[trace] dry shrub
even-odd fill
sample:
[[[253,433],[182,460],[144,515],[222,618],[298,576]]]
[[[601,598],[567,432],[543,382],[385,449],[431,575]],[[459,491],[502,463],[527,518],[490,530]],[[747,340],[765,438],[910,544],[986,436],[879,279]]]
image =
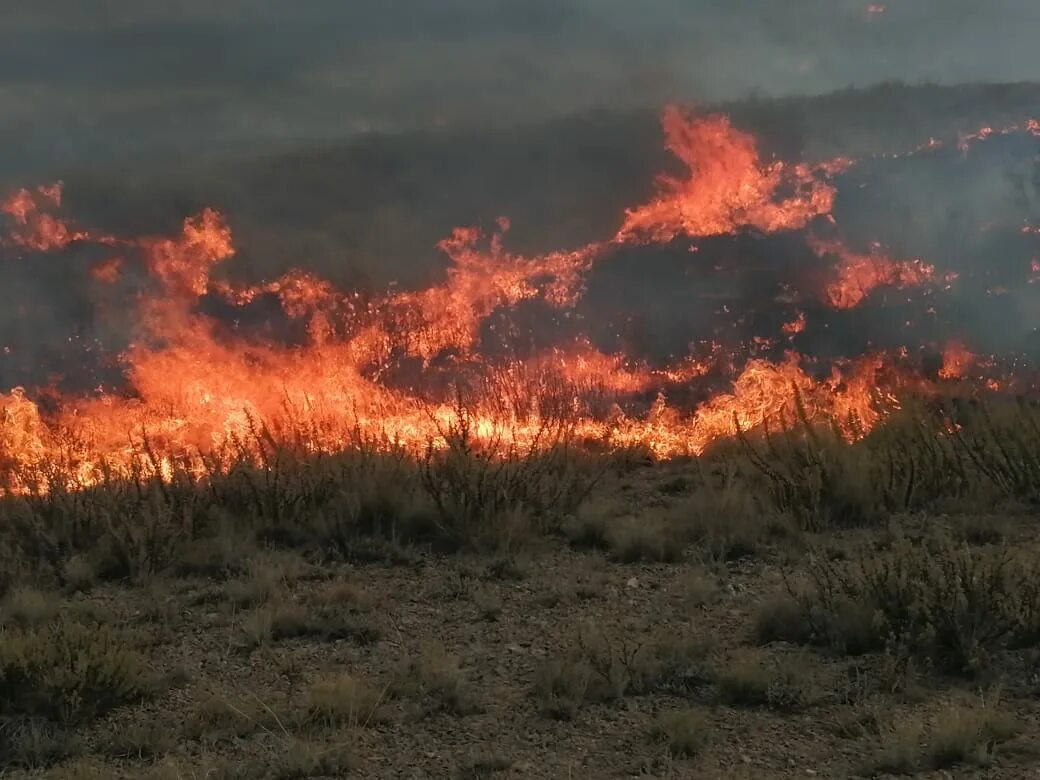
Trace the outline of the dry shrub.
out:
[[[23,587],[15,590],[8,594],[0,604],[0,626],[15,626],[21,628],[34,628],[52,621],[58,614],[60,607],[60,599],[54,594],[45,592],[32,588]]]
[[[533,688],[533,693],[543,715],[556,720],[571,720],[587,701],[594,673],[592,667],[584,660],[573,655],[551,658],[540,664],[535,673]]]
[[[287,582],[287,573],[284,568],[258,556],[248,561],[245,576],[228,582],[225,586],[225,592],[230,603],[237,608],[246,608],[262,606],[270,601],[284,589]]]
[[[0,718],[0,773],[17,768],[31,770],[40,770],[71,758],[79,753],[83,747],[80,740],[63,726],[36,718]]]
[[[79,556],[89,562],[88,566],[101,578],[143,580],[169,566],[183,540],[192,538],[196,530],[193,488],[177,481],[167,484],[138,472],[125,476],[103,472],[99,484],[88,486],[78,483],[74,473],[62,473],[56,464],[47,481],[49,487],[36,486],[36,491],[19,498],[6,498],[0,502],[2,544],[47,570],[60,582],[68,575],[71,588],[82,584],[84,567],[68,569],[69,560]]]
[[[853,565],[816,558],[808,567],[812,585],[808,592],[797,596],[802,604],[802,616],[811,626],[812,640],[853,655],[889,646],[929,660],[945,672],[970,675],[982,670],[994,652],[1013,643],[1035,639],[1040,600],[1037,566],[1007,550],[972,550],[938,540],[924,546],[901,541],[888,553],[866,553]]]
[[[75,463],[52,463],[45,473],[21,475],[30,486],[28,495],[0,499],[0,549],[14,561],[29,561],[44,574],[73,589],[81,589],[97,578],[143,581],[172,567],[184,573],[220,577],[239,571],[243,559],[259,540],[283,546],[304,547],[329,555],[350,558],[371,539],[419,539],[433,528],[434,510],[423,490],[419,464],[392,442],[368,440],[345,433],[344,451],[333,454],[313,451],[299,444],[300,431],[277,434],[254,422],[245,440],[235,440],[220,452],[161,465],[146,442],[139,444],[136,464],[127,474],[102,467],[88,486],[79,476]]]
[[[185,725],[184,734],[188,739],[200,740],[209,745],[216,745],[246,738],[257,731],[271,726],[278,728],[276,723],[267,724],[271,719],[269,710],[255,697],[230,699],[222,696],[209,695],[195,706]]]
[[[601,498],[593,497],[577,508],[573,515],[565,519],[561,525],[561,529],[569,544],[576,549],[591,549],[606,550],[610,548],[610,529],[617,516],[618,507],[616,502]]]
[[[444,540],[457,547],[500,548],[521,544],[532,535],[559,531],[564,518],[573,514],[585,499],[599,478],[602,468],[594,468],[589,459],[579,453],[570,422],[565,415],[550,415],[544,418],[532,436],[523,440],[518,431],[494,436],[489,440],[477,440],[471,412],[459,397],[452,420],[439,432],[446,446],[437,449],[431,442],[422,465],[422,485],[437,511],[437,526]]]
[[[749,434],[739,433],[748,462],[766,482],[768,495],[776,513],[794,516],[804,530],[819,531],[828,528],[868,525],[879,521],[882,508],[872,480],[869,452],[864,447],[848,446],[838,425],[825,426],[810,422],[800,397],[796,396],[797,419],[790,425],[781,419],[779,433],[766,428],[756,443]]]
[[[769,598],[757,608],[754,620],[754,639],[758,644],[763,645],[775,642],[789,642],[795,644],[810,644],[814,639],[814,625],[807,615],[803,603],[788,594],[781,594]]]
[[[116,707],[142,698],[154,689],[154,681],[149,675],[143,658],[128,647],[128,637],[105,625],[89,625],[63,620],[43,628],[7,630],[0,634],[0,713],[9,716],[41,717],[64,723],[83,723]]]
[[[266,770],[279,780],[294,780],[306,778],[341,777],[351,774],[361,765],[355,753],[353,745],[335,742],[327,744],[296,738],[285,738],[276,755],[267,760],[267,766],[255,766],[250,768],[254,771]]]
[[[694,569],[684,574],[678,582],[679,595],[686,607],[693,609],[703,608],[715,603],[720,600],[726,573],[725,569],[721,568],[715,571],[711,571],[704,569]]]
[[[513,766],[513,761],[503,756],[495,754],[492,750],[487,750],[483,754],[470,758],[462,763],[457,774],[458,780],[483,780],[511,770]]]
[[[1015,402],[994,401],[984,404],[953,399],[940,410],[942,418],[949,421],[947,428],[962,470],[990,484],[1002,495],[1035,503],[1040,499],[1040,449],[1036,446],[1040,436],[1040,406],[1036,401],[1020,398]]]
[[[824,695],[817,678],[818,672],[805,655],[775,656],[760,650],[746,648],[734,653],[725,663],[718,666],[714,675],[715,691],[720,702],[734,706],[761,707],[781,711],[794,711],[804,709],[818,703]]]
[[[448,652],[440,643],[430,643],[414,658],[406,660],[399,671],[391,689],[395,695],[406,696],[418,702],[423,715],[439,712],[443,712],[460,717],[481,713],[483,709],[478,702],[462,668],[460,658]]]
[[[167,724],[155,720],[132,723],[113,734],[100,745],[100,752],[111,758],[138,761],[154,761],[173,751],[177,745],[176,735]]]
[[[1009,535],[1011,525],[1007,517],[1001,515],[979,514],[972,513],[953,519],[953,534],[960,541],[977,546],[1002,544]]]
[[[888,775],[910,775],[915,773],[919,767],[925,728],[921,719],[915,717],[903,720],[888,727],[882,734],[876,752],[863,767],[860,773],[867,776]]]
[[[309,722],[329,729],[342,726],[364,727],[381,722],[386,718],[383,710],[386,699],[387,687],[378,688],[359,678],[348,673],[341,674],[316,682],[307,691],[305,708]]]
[[[889,709],[877,703],[871,704],[858,704],[836,714],[826,726],[834,735],[844,739],[878,738],[884,733],[889,721]]]
[[[702,753],[710,741],[710,729],[707,717],[703,713],[691,710],[665,712],[658,715],[651,726],[650,736],[653,740],[663,743],[673,758],[689,758]]]
[[[669,511],[672,524],[684,528],[687,540],[704,550],[708,558],[715,561],[731,561],[754,556],[765,542],[775,535],[780,526],[779,517],[763,511],[755,497],[730,474],[721,485],[704,485]]]
[[[592,522],[592,518],[579,516],[568,528],[573,544],[580,541],[583,546],[606,546],[616,560],[626,563],[643,562],[675,563],[681,561],[692,544],[698,547],[709,561],[730,561],[753,556],[769,541],[786,532],[781,518],[770,512],[763,512],[754,496],[739,485],[731,473],[720,485],[703,478],[695,490],[672,506],[658,510],[642,510],[638,515],[600,520],[598,526]]]
[[[1016,718],[998,708],[998,698],[990,702],[984,700],[970,704],[956,703],[945,706],[928,723],[919,715],[892,724],[883,729],[877,753],[865,767],[863,773],[868,775],[889,774],[912,774],[922,771],[940,771],[959,766],[987,767],[992,764],[1002,745],[1021,733],[1021,725]]]
[[[669,518],[654,514],[644,513],[637,517],[620,518],[613,523],[606,534],[613,559],[622,563],[646,562],[651,563],[677,563],[683,559],[686,546],[685,536],[681,529],[669,522]]]
[[[639,631],[626,632],[620,636],[609,635],[591,626],[585,626],[577,635],[569,648],[563,655],[546,660],[536,671],[534,692],[544,714],[559,719],[570,719],[580,707],[590,703],[616,701],[625,697],[643,695],[658,692],[684,696],[710,680],[709,659],[713,649],[709,641],[697,636],[650,635]]]
[[[924,510],[954,501],[962,507],[990,502],[995,491],[1010,497],[1029,498],[1039,495],[1040,471],[1035,453],[1040,427],[1037,411],[1011,413],[999,400],[988,405],[906,400],[899,410],[888,409],[884,421],[865,435],[857,420],[834,420],[828,424],[812,423],[800,397],[796,397],[796,411],[793,421],[781,419],[776,429],[757,434],[743,433],[739,437],[753,474],[762,479],[776,511],[795,516],[806,529],[816,531],[833,527],[873,525],[891,513]],[[860,441],[849,446],[849,432]]]
[[[940,712],[934,720],[925,745],[924,760],[927,768],[937,770],[947,769],[956,765],[988,766],[993,760],[1001,745],[1013,738],[1022,730],[1018,720],[1008,713],[1000,711],[992,704],[982,702],[974,706],[952,705]]]

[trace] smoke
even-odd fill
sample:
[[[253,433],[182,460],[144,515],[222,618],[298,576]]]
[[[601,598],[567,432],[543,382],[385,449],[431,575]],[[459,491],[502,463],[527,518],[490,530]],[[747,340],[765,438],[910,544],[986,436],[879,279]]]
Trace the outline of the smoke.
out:
[[[1040,26],[1040,6],[1032,0],[889,0],[870,11],[866,0],[645,0],[322,0],[295,3],[243,0],[142,3],[125,0],[43,0],[33,4],[8,1],[2,9],[0,87],[6,121],[0,133],[0,177],[23,174],[44,165],[210,153],[341,138],[370,130],[515,124],[599,108],[618,110],[655,106],[669,100],[716,102],[754,94],[815,94],[894,79],[948,83],[1028,80],[1037,77],[1034,33]]]
[[[663,102],[716,103],[762,140],[766,157],[814,161],[845,154],[862,161],[840,184],[835,213],[844,240],[861,252],[878,240],[895,257],[920,259],[963,277],[957,289],[933,307],[918,298],[907,308],[894,293],[849,313],[801,301],[815,327],[792,342],[825,358],[969,334],[984,351],[1024,351],[1040,323],[1029,263],[1037,238],[1019,233],[1022,224],[1040,224],[1040,166],[1033,137],[998,140],[967,156],[954,149],[918,158],[885,159],[936,136],[949,141],[986,123],[1001,127],[1036,114],[1040,91],[1035,85],[965,86],[961,83],[1037,79],[1033,32],[1040,27],[1040,5],[1030,0],[890,0],[871,11],[861,0],[646,0],[341,0],[136,3],[43,0],[2,11],[0,93],[6,116],[0,128],[0,191],[62,178],[68,183],[66,211],[87,226],[120,235],[175,234],[182,219],[210,204],[229,215],[241,252],[219,272],[252,283],[305,267],[342,288],[420,287],[441,278],[445,258],[433,247],[457,224],[493,225],[499,214],[514,219],[507,245],[522,254],[575,247],[613,234],[626,207],[653,196],[653,174],[675,163],[662,150],[658,113]],[[778,329],[795,314],[794,305],[774,305],[778,290],[825,271],[799,234],[765,239],[743,235],[704,242],[695,259],[680,245],[623,252],[596,273],[578,315],[600,348],[668,358],[684,354],[694,337],[738,343]],[[87,278],[85,269],[105,259],[75,248],[64,256],[0,263],[5,308],[0,316],[0,345],[21,347],[0,360],[0,386],[48,381],[86,349],[114,355],[131,337],[116,290]],[[76,384],[114,384],[120,367],[104,362]],[[892,79],[962,86],[868,87]]]

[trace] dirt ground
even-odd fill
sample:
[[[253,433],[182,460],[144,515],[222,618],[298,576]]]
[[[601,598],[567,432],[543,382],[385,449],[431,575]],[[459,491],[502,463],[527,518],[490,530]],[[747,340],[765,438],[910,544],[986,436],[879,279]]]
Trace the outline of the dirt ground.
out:
[[[238,577],[181,571],[138,586],[100,585],[78,594],[55,594],[56,609],[121,629],[166,683],[160,692],[63,735],[27,737],[26,753],[42,756],[40,768],[12,770],[5,776],[197,778],[254,777],[488,778],[779,778],[888,776],[881,757],[906,744],[921,750],[958,714],[995,706],[1016,725],[1006,737],[983,739],[966,758],[926,760],[908,771],[919,777],[1040,778],[1040,670],[1035,652],[1010,653],[973,678],[950,677],[921,666],[902,667],[889,652],[851,656],[762,638],[758,625],[806,560],[824,550],[854,558],[898,533],[912,537],[955,522],[943,517],[894,518],[885,530],[776,534],[724,557],[694,546],[673,562],[622,561],[615,550],[575,549],[563,539],[539,540],[507,555],[452,554],[386,546],[362,561],[320,564],[292,551],[261,550]],[[681,499],[668,469],[649,469],[620,485],[612,498],[635,520]],[[1037,547],[1036,522],[1024,515],[987,518],[982,525],[999,528],[999,544],[1025,550]],[[777,670],[763,697],[741,692],[738,671],[752,668]],[[668,674],[639,671],[658,647],[680,647]]]

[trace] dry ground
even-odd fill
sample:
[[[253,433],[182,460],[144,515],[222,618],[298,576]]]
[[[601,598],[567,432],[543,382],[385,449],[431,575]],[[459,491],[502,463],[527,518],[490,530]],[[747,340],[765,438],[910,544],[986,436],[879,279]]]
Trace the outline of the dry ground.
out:
[[[116,631],[116,642],[145,658],[148,690],[101,717],[5,720],[8,777],[301,778],[307,777],[760,778],[883,776],[1021,778],[1040,776],[1040,652],[1000,644],[975,668],[949,673],[942,658],[901,650],[894,636],[858,656],[819,644],[803,648],[787,591],[801,592],[804,574],[819,557],[849,563],[942,539],[984,555],[1040,552],[1037,518],[1023,511],[895,517],[881,528],[805,533],[775,522],[701,535],[700,542],[675,547],[666,525],[691,507],[682,465],[638,468],[601,487],[564,538],[532,539],[512,552],[444,554],[393,544],[373,548],[363,561],[331,562],[286,549],[234,548],[206,552],[229,562],[225,572],[177,570],[132,585],[93,582],[86,571],[79,587],[47,592],[22,588],[8,593],[2,611],[7,633],[69,623]]]

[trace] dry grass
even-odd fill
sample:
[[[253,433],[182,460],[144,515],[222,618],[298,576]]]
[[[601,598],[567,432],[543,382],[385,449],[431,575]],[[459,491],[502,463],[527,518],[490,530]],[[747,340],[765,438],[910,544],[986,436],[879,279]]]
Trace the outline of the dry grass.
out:
[[[8,630],[0,634],[0,677],[3,681],[3,694],[0,698],[0,715],[20,717],[40,717],[64,724],[84,723],[122,704],[138,700],[153,691],[156,681],[148,671],[144,658],[129,647],[132,638],[105,625],[86,625],[66,619],[41,628]]]
[[[591,703],[615,702],[629,696],[645,695],[655,692],[669,692],[685,696],[710,680],[709,659],[712,650],[710,640],[697,636],[659,636],[637,631],[616,635],[605,633],[590,625],[581,629],[565,654],[547,659],[537,668],[533,690],[541,711],[548,717],[565,720],[571,719],[581,707]]]
[[[327,729],[346,726],[351,728],[375,725],[385,718],[384,706],[388,691],[387,686],[376,686],[345,672],[318,681],[310,686],[305,697],[306,716],[309,722]]]
[[[828,736],[870,773],[934,771],[1014,762],[1015,752],[1004,748],[1018,727],[992,703],[935,707],[963,686],[1006,674],[1022,709],[1035,646],[1040,645],[1040,572],[1035,563],[1035,521],[1025,516],[1036,484],[1033,461],[1015,462],[1021,443],[1005,445],[997,434],[1016,424],[1029,431],[1031,407],[960,411],[960,434],[935,440],[936,423],[954,412],[911,407],[853,447],[820,428],[751,433],[693,463],[670,465],[665,479],[643,464],[580,452],[563,427],[544,453],[525,452],[505,441],[481,448],[459,427],[451,450],[414,460],[386,445],[321,456],[267,444],[264,467],[244,460],[201,481],[178,471],[162,485],[144,473],[0,501],[0,766],[10,769],[47,769],[162,777],[318,777],[360,768],[371,745],[421,732],[441,746],[442,729],[468,735],[508,717],[527,729],[525,717],[570,720],[565,732],[582,736],[623,721],[651,737],[624,746],[645,751],[626,766],[682,775],[715,756],[715,720],[750,729],[795,711],[826,719]],[[439,774],[479,778],[531,767],[495,749],[486,755],[453,756]],[[137,710],[130,705],[157,692],[158,669],[173,669],[186,660],[199,682]],[[455,615],[450,641],[429,642],[432,618]],[[977,507],[994,496],[1018,501],[1015,518]],[[548,572],[542,552],[567,561]],[[855,680],[831,683],[845,664]]]
[[[800,655],[777,657],[756,649],[744,649],[725,660],[715,671],[714,678],[717,699],[722,703],[741,707],[761,707],[781,711],[793,711],[805,709],[819,703],[826,694],[819,679],[819,670],[806,656]]]
[[[397,696],[406,697],[417,703],[419,717],[442,712],[459,718],[483,712],[483,708],[468,683],[460,659],[437,642],[429,642],[415,657],[407,659],[401,666],[390,690]]]
[[[710,728],[707,716],[701,712],[690,710],[666,712],[659,714],[655,719],[650,732],[651,738],[665,745],[668,752],[672,757],[681,759],[695,756],[704,751],[710,741]]]
[[[1006,549],[976,551],[960,547],[940,538],[923,545],[899,540],[892,550],[882,553],[863,551],[859,560],[851,564],[819,558],[810,562],[808,569],[814,586],[801,597],[801,617],[794,617],[800,639],[809,625],[812,639],[853,655],[890,645],[914,654],[951,673],[972,675],[984,669],[993,654],[1034,630],[1036,617],[1040,612],[1040,589],[1036,584],[1040,571],[1034,563]]]
[[[1001,746],[1019,734],[1022,726],[1015,717],[999,709],[997,702],[981,701],[969,704],[955,703],[944,706],[927,722],[923,717],[915,716],[897,721],[883,730],[877,752],[864,769],[864,774],[913,774],[920,771],[938,771],[961,767],[988,767],[993,763]]]
[[[44,592],[30,587],[20,587],[7,595],[0,604],[0,625],[29,629],[37,628],[52,621],[57,616],[61,606],[60,598],[56,594]]]

